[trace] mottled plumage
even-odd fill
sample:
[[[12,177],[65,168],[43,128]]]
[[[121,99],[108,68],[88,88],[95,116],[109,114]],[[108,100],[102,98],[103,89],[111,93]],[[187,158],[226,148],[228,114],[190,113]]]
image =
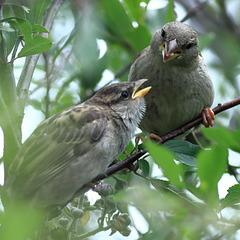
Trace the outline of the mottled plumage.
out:
[[[140,80],[135,83],[123,83],[113,84],[100,90],[90,99],[84,103],[69,108],[57,114],[42,122],[25,142],[11,165],[6,185],[6,188],[10,196],[17,198],[24,198],[39,202],[45,205],[63,205],[72,199],[75,193],[84,185],[106,170],[109,164],[125,149],[133,135],[136,128],[145,111],[145,105],[143,97],[149,90],[149,87],[143,91],[135,92],[137,87],[147,80]]]
[[[145,98],[147,107],[146,114],[141,122],[140,127],[144,132],[156,134],[160,136],[181,126],[200,115],[204,115],[210,111],[208,108],[212,105],[214,93],[212,83],[203,59],[198,49],[198,37],[196,32],[189,26],[183,23],[177,22],[170,22],[165,25],[153,35],[150,45],[137,55],[131,67],[128,79],[132,82],[140,78],[147,78],[149,84],[153,87],[151,91]]]

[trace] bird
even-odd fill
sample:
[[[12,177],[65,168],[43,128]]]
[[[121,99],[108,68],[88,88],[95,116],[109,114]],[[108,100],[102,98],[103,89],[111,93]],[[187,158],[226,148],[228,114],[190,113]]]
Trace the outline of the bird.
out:
[[[104,173],[108,167],[124,150],[130,141],[145,111],[145,104],[144,97],[152,87],[149,87],[139,90],[140,86],[148,80],[142,79],[135,82],[126,82],[114,83],[99,90],[93,97],[81,104],[75,105],[56,114],[45,120],[41,123],[24,143],[10,166],[5,186],[6,191],[9,196],[16,199],[22,199],[44,206],[63,206],[67,204],[84,185],[90,182],[97,176]]]
[[[143,132],[150,133],[159,136],[166,134],[178,128],[197,117],[202,115],[204,126],[208,127],[213,125],[214,114],[210,107],[212,106],[214,95],[214,90],[212,82],[202,56],[198,48],[198,36],[195,30],[188,25],[181,22],[174,21],[166,24],[160,29],[153,34],[150,45],[137,54],[131,66],[128,78],[129,83],[141,78],[147,78],[149,84],[153,87],[145,99],[147,108],[144,117],[140,123],[140,127]]]

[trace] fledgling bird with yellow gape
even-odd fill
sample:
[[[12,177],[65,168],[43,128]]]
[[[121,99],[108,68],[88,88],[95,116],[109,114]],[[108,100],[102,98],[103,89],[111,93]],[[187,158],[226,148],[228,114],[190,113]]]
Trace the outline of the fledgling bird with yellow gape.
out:
[[[132,64],[128,78],[131,83],[138,79],[147,78],[149,83],[152,87],[151,92],[145,97],[147,108],[146,114],[141,122],[140,127],[145,133],[152,133],[159,136],[163,135],[178,128],[202,114],[203,124],[207,127],[213,124],[214,114],[210,108],[212,104],[214,96],[213,86],[202,56],[201,55],[198,48],[198,34],[189,26],[180,22],[170,22],[166,24],[153,35],[149,46],[140,52],[135,58]]]
[[[75,197],[78,191],[86,184],[90,182],[98,175],[104,173],[111,162],[122,153],[132,137],[145,111],[145,106],[144,97],[152,87],[147,87],[141,90],[138,88],[148,80],[142,79],[135,82],[126,82],[113,84],[101,89],[91,98],[84,103],[69,108],[49,118],[41,123],[23,145],[10,167],[8,177],[5,186],[7,192],[10,198],[19,199],[26,199],[44,206],[64,206]]]

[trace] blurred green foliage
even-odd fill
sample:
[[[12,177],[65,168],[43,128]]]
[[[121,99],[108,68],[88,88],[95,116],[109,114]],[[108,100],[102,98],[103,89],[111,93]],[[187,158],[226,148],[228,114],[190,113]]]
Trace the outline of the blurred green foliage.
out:
[[[14,66],[10,69],[15,85],[5,88],[3,74],[0,78],[0,123],[7,140],[9,132],[4,129],[7,116],[11,116],[12,110],[8,97],[10,93],[15,95],[18,110],[18,97],[15,89],[19,76],[13,76],[20,67],[23,80],[29,74],[28,68],[21,63],[15,66],[16,60],[42,53],[41,57],[37,64],[33,78],[29,89],[19,89],[28,93],[29,97],[27,104],[42,112],[46,118],[74,104],[82,102],[94,94],[96,89],[114,80],[126,81],[130,65],[136,54],[149,45],[153,33],[167,22],[175,19],[180,20],[179,16],[184,12],[184,17],[199,32],[200,50],[210,51],[214,56],[210,62],[209,69],[215,69],[224,82],[213,79],[216,84],[216,96],[220,99],[226,96],[230,99],[239,96],[239,58],[240,22],[239,15],[229,13],[227,1],[208,1],[204,3],[197,1],[174,0],[163,1],[161,7],[150,8],[154,1],[146,0],[113,0],[65,1],[7,0],[0,7],[0,66]],[[98,190],[100,198],[93,203],[87,198],[76,199],[63,209],[59,216],[49,221],[44,221],[41,213],[28,211],[28,206],[12,205],[0,213],[0,240],[25,239],[29,236],[33,239],[90,239],[97,233],[107,231],[106,235],[118,233],[118,239],[237,239],[237,232],[240,228],[239,221],[240,185],[239,164],[232,164],[229,158],[229,150],[240,153],[239,109],[235,107],[233,116],[227,113],[217,116],[214,129],[203,129],[198,135],[203,148],[183,140],[172,140],[159,147],[156,143],[145,143],[149,154],[130,168],[144,177],[138,176],[126,169],[103,181]],[[236,184],[229,188],[225,198],[219,199],[219,180],[226,174],[235,178]],[[129,212],[129,206],[136,208],[145,220],[145,231],[137,227],[138,218]],[[130,155],[135,146],[130,142],[125,154]],[[60,8],[56,16],[49,20],[55,8]],[[17,112],[18,119],[22,120],[23,112]],[[231,3],[239,10],[238,0]],[[52,28],[43,24],[49,21],[53,24]],[[127,155],[121,154],[119,159],[123,160]]]

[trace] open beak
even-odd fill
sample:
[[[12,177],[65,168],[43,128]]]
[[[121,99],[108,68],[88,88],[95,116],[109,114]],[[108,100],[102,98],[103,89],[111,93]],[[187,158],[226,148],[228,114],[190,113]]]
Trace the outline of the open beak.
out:
[[[138,91],[137,91],[142,84],[148,80],[149,79],[143,79],[139,80],[135,82],[136,84],[134,88],[134,90],[132,94],[131,99],[134,100],[137,98],[141,98],[145,96],[149,91],[151,89],[151,85],[150,87],[147,87]]]
[[[176,39],[172,39],[174,40],[168,41],[166,42],[161,45],[162,49],[163,62],[164,60],[164,62],[177,58],[180,54],[181,56],[181,49],[179,47]]]

